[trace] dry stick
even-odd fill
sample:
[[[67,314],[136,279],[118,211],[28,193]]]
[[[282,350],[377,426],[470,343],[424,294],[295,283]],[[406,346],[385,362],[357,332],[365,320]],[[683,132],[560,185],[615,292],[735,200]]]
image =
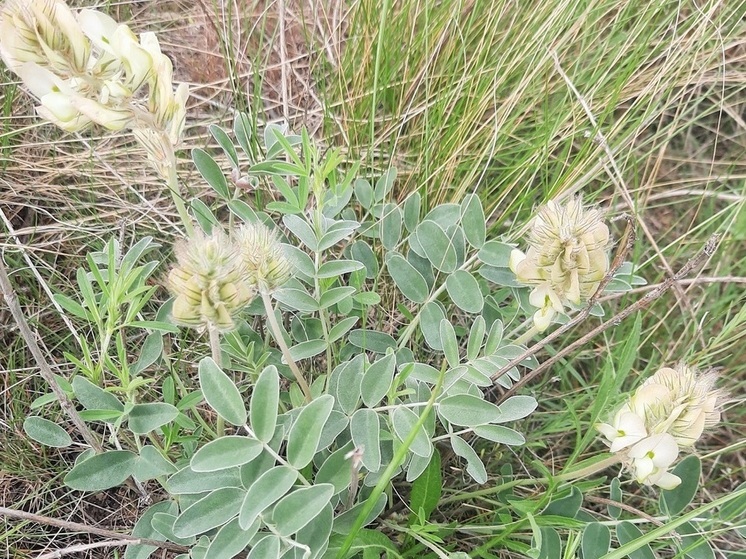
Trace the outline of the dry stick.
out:
[[[136,543],[131,540],[118,539],[120,540],[107,541],[85,544],[80,544],[74,545],[37,556],[35,559],[58,559],[65,556],[94,549],[117,547],[129,545]]]
[[[516,382],[513,386],[498,398],[497,403],[500,404],[522,387],[576,348],[581,347],[597,335],[618,324],[631,315],[646,307],[666,292],[681,279],[688,274],[706,258],[712,256],[716,250],[720,235],[715,234],[710,237],[701,251],[687,262],[677,273],[663,281],[659,286],[625,309],[589,332],[562,350]]]
[[[189,548],[184,546],[168,542],[138,537],[109,530],[74,522],[66,521],[4,507],[0,507],[0,516],[5,516],[57,527],[70,531],[87,533],[115,539],[125,540],[130,544],[140,544],[153,546],[167,549],[178,552],[188,552]]]
[[[31,352],[44,380],[48,383],[58,400],[62,409],[71,420],[87,444],[98,453],[104,452],[101,444],[86,425],[70,400],[59,385],[37,342],[33,333],[21,309],[17,296],[8,276],[2,257],[0,257],[0,287],[10,311],[27,346]],[[130,477],[128,484],[138,492],[142,498],[149,501],[149,496],[140,483]]]
[[[629,189],[619,168],[606,138],[601,131],[590,107],[584,98],[577,89],[569,77],[562,68],[557,54],[553,49],[548,52],[553,59],[555,68],[579,102],[592,126],[597,131],[594,139],[602,148],[614,173],[607,171],[612,180],[631,211],[634,211],[634,204],[629,193]],[[643,220],[638,218],[639,223],[646,237],[658,256],[659,256],[669,278],[674,275],[673,269],[663,255],[654,237]],[[685,293],[678,284],[672,285],[678,295],[677,299],[683,310],[689,313],[697,324],[695,313]],[[697,335],[699,340],[703,347],[707,346],[702,333],[698,328]]]
[[[533,356],[550,343],[575,326],[586,319],[603,291],[625,260],[634,244],[636,237],[631,216],[624,214],[618,219],[625,219],[627,223],[624,235],[609,270],[599,284],[596,290],[584,308],[568,322],[550,334],[534,344],[516,358],[512,360],[491,376],[493,381],[499,378],[528,357]]]

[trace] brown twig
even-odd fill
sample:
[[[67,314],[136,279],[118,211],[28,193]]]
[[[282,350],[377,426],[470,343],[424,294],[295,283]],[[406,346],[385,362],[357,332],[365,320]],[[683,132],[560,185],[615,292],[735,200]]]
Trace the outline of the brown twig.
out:
[[[563,349],[519,380],[496,400],[498,404],[504,401],[514,393],[576,348],[581,347],[596,336],[610,328],[619,324],[625,319],[646,307],[661,296],[680,280],[687,275],[706,258],[714,254],[719,240],[719,235],[715,234],[710,237],[701,251],[693,257],[675,274],[664,281],[655,289],[649,292],[640,299]]]
[[[131,540],[118,539],[120,540],[105,541],[87,544],[80,544],[74,545],[37,556],[36,559],[58,559],[67,555],[75,554],[93,549],[117,547],[142,543],[141,541],[136,542]]]
[[[138,537],[109,530],[74,522],[66,521],[4,507],[0,507],[0,516],[5,516],[57,527],[70,531],[87,533],[126,541],[129,543],[123,545],[141,544],[153,546],[179,552],[188,552],[190,548],[169,542]]]
[[[657,526],[662,526],[663,523],[651,516],[638,509],[626,504],[606,498],[589,495],[585,495],[584,499],[588,500],[588,501],[615,507],[622,509],[648,521],[649,522]]]

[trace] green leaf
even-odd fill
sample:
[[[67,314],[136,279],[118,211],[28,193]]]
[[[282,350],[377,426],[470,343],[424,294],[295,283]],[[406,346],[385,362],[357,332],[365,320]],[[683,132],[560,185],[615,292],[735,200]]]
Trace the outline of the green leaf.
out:
[[[261,222],[255,211],[247,204],[241,200],[231,200],[228,204],[230,211],[246,223],[256,224]]]
[[[316,399],[302,408],[292,427],[288,436],[287,455],[289,464],[299,469],[304,468],[311,461],[317,450],[323,428],[331,412],[334,402],[334,398],[327,394]]]
[[[195,198],[190,203],[191,209],[191,213],[194,217],[203,231],[208,234],[211,234],[214,229],[219,226],[219,222],[207,205],[199,199]]]
[[[437,506],[442,494],[443,481],[442,478],[440,454],[436,448],[431,457],[428,466],[422,474],[413,483],[410,495],[410,507],[413,512],[410,518],[410,526],[415,519],[419,520],[420,510],[424,515],[424,519],[426,522]]]
[[[334,485],[326,483],[297,489],[284,497],[275,505],[272,515],[272,522],[281,536],[289,536],[297,532],[314,519],[330,501],[334,493]]]
[[[460,359],[458,343],[453,326],[449,320],[445,319],[440,321],[439,329],[439,333],[444,352],[447,360],[450,367],[456,367],[460,364]]]
[[[576,487],[572,487],[569,495],[559,499],[554,500],[546,507],[542,513],[542,515],[548,515],[559,516],[569,518],[575,518],[580,509],[583,500],[583,496],[580,490]]]
[[[322,294],[319,301],[319,308],[324,309],[338,303],[344,299],[351,296],[355,293],[356,289],[350,286],[342,286],[340,287],[332,288]]]
[[[191,469],[196,472],[211,472],[242,465],[251,461],[263,451],[263,444],[258,440],[236,435],[220,437],[208,443],[197,451],[193,456],[190,463]]]
[[[163,337],[161,333],[157,332],[153,332],[147,336],[141,350],[138,360],[130,366],[130,375],[137,375],[159,360],[163,352]]]
[[[477,483],[482,484],[486,483],[488,478],[484,465],[472,447],[460,437],[452,434],[450,438],[451,445],[455,454],[463,458],[467,461],[467,466],[466,471]]]
[[[138,456],[130,451],[109,451],[96,455],[76,464],[64,479],[64,483],[73,489],[84,491],[101,491],[121,484],[133,474]]]
[[[174,474],[167,480],[166,485],[168,492],[175,495],[186,494],[196,494],[211,491],[225,487],[242,487],[239,467],[207,473],[201,473],[195,472],[188,466],[183,468]]]
[[[677,531],[682,537],[679,547],[689,559],[715,559],[715,554],[712,548],[708,542],[707,536],[692,523],[686,522],[679,527]]]
[[[449,237],[439,224],[430,220],[426,219],[418,225],[415,233],[418,241],[424,251],[426,256],[433,266],[440,271],[447,273],[451,273],[457,269],[457,256],[455,248]]]
[[[357,178],[354,183],[354,189],[355,195],[363,208],[368,209],[373,205],[373,189],[368,181],[362,178]]]
[[[419,419],[418,415],[410,409],[402,406],[397,406],[390,414],[391,422],[394,432],[400,441],[404,442],[415,427]],[[423,457],[429,457],[434,449],[424,426],[420,426],[410,447],[410,449],[413,453]]]
[[[427,283],[424,278],[417,269],[398,253],[389,253],[387,256],[387,265],[389,273],[397,287],[405,297],[416,303],[424,303],[429,293],[429,289]]]
[[[331,504],[324,507],[320,513],[308,524],[295,535],[294,540],[299,544],[307,546],[311,550],[311,555],[302,559],[320,559],[324,554],[327,549],[334,519],[334,512]],[[299,559],[297,555],[295,559]]]
[[[475,360],[478,356],[484,340],[484,336],[486,332],[486,323],[483,317],[481,315],[476,317],[471,326],[467,341],[466,355],[468,360],[471,361]]]
[[[351,463],[349,454],[353,449],[353,444],[349,443],[334,451],[323,463],[318,470],[314,479],[314,484],[329,483],[334,486],[334,494],[337,495],[351,485]]]
[[[461,214],[461,222],[464,233],[468,241],[474,248],[479,249],[484,245],[486,236],[486,220],[480,199],[476,194],[468,194],[462,202],[460,210]]]
[[[211,124],[208,129],[217,142],[223,150],[230,161],[233,168],[235,169],[239,167],[239,161],[237,152],[233,143],[225,130],[215,124]]]
[[[406,228],[410,233],[414,231],[419,223],[421,200],[421,195],[417,191],[408,196],[404,203],[404,224]]]
[[[384,200],[393,187],[397,174],[396,168],[390,167],[386,172],[382,174],[376,182],[374,193],[374,198],[376,202],[380,202]]]
[[[392,336],[386,333],[363,329],[357,329],[350,332],[348,336],[348,341],[353,345],[362,349],[382,354],[385,354],[387,350],[396,348],[396,342]]]
[[[485,243],[478,252],[477,256],[480,261],[491,266],[499,268],[508,268],[510,258],[510,254],[514,248],[513,246],[494,240],[490,240]]]
[[[350,422],[350,431],[353,443],[358,448],[363,448],[362,463],[370,472],[376,472],[380,469],[381,463],[380,435],[381,429],[378,415],[375,411],[366,408],[360,408],[352,416]]]
[[[623,498],[619,477],[614,477],[610,483],[610,500],[612,501],[621,503]],[[607,505],[607,509],[610,517],[618,519],[621,514],[621,508],[616,506],[611,505]]]
[[[242,488],[226,487],[214,491],[194,503],[183,511],[176,519],[173,529],[176,536],[183,538],[195,536],[222,525],[229,521],[238,514],[246,493]]]
[[[643,536],[643,533],[633,524],[627,521],[622,521],[617,526],[616,531],[618,540],[621,546],[627,544]],[[657,558],[648,544],[643,544],[643,545],[632,551],[628,555],[629,559],[655,559]]]
[[[319,303],[303,289],[285,287],[278,290],[273,293],[274,299],[294,310],[307,313],[315,312],[319,310]]]
[[[252,393],[249,410],[251,426],[257,438],[261,441],[267,443],[272,439],[275,431],[277,420],[280,390],[279,385],[279,375],[275,366],[269,366],[264,369],[257,379]]]
[[[124,407],[117,397],[110,393],[95,385],[82,376],[78,375],[73,378],[72,383],[72,387],[77,400],[82,404],[85,409],[96,410],[112,410],[123,413]]]
[[[246,424],[247,414],[242,397],[235,384],[210,357],[205,357],[200,361],[198,371],[199,381],[205,400],[220,416],[233,425],[240,426]]]
[[[512,429],[499,425],[482,425],[474,428],[475,434],[480,437],[491,441],[511,446],[519,446],[525,443],[525,437],[520,433]]]
[[[306,220],[296,215],[285,215],[283,218],[283,222],[288,229],[305,245],[313,252],[317,252],[319,249],[319,243],[313,230]]]
[[[365,268],[362,263],[355,260],[334,260],[332,261],[326,262],[320,266],[315,276],[322,279],[327,278],[337,277]]]
[[[87,321],[92,321],[92,317],[80,304],[69,297],[62,294],[54,294],[53,298],[56,303],[65,310],[77,317]]]
[[[506,401],[499,405],[501,416],[494,422],[499,423],[504,423],[521,419],[529,415],[538,407],[538,403],[534,397],[523,395],[509,397]]]
[[[277,535],[267,535],[267,536],[258,541],[252,548],[246,559],[279,559],[281,554],[281,545],[282,541]]]
[[[390,250],[394,250],[401,238],[402,228],[402,212],[395,204],[387,204],[380,222],[380,233],[381,241],[385,249]]]
[[[325,351],[328,346],[325,340],[321,339],[317,339],[313,340],[308,340],[300,343],[288,349],[294,362],[313,357]]]
[[[365,241],[360,240],[351,244],[349,249],[350,257],[364,265],[366,269],[366,279],[373,279],[377,277],[379,270],[379,265],[377,257],[369,245]]]
[[[609,528],[602,524],[595,522],[588,524],[584,530],[582,536],[582,541],[581,546],[583,559],[599,559],[608,552],[610,548],[611,538]]]
[[[423,306],[420,312],[420,328],[427,344],[433,349],[443,351],[443,345],[440,336],[440,323],[445,318],[445,314],[441,306],[436,301],[431,301]]]
[[[172,474],[176,472],[176,467],[168,460],[152,445],[146,445],[141,448],[140,453],[133,475],[138,481],[143,482],[162,476]]]
[[[179,410],[173,405],[161,402],[153,402],[155,403],[135,404],[128,414],[128,427],[133,433],[140,434],[147,434],[172,421],[178,416]]]
[[[461,310],[470,313],[480,313],[484,306],[484,300],[477,281],[471,273],[465,270],[457,270],[446,278],[446,288],[451,299]]]
[[[494,404],[480,397],[474,396],[470,394],[456,394],[458,395],[449,396],[440,401],[438,408],[438,413],[451,424],[469,427],[475,427],[479,425],[484,425],[496,421],[501,415],[500,409]]]
[[[293,486],[298,476],[297,471],[287,466],[276,466],[263,473],[249,488],[240,508],[239,521],[241,528],[248,529],[263,511],[285,495]]]
[[[175,502],[166,500],[155,504],[144,511],[136,523],[132,531],[132,536],[148,539],[159,540],[161,541],[165,539],[158,531],[153,528],[152,523],[153,518],[156,513],[174,513],[178,510]],[[158,549],[157,547],[140,544],[128,545],[124,554],[124,559],[148,559],[152,553]]]
[[[689,455],[676,465],[671,472],[682,480],[680,485],[671,490],[661,490],[660,507],[662,512],[666,513],[670,516],[674,516],[680,513],[687,507],[694,497],[699,487],[699,483],[702,469],[701,462],[697,456],[693,455]]]
[[[375,407],[387,394],[392,384],[394,372],[396,364],[396,356],[393,354],[389,354],[376,361],[370,365],[363,375],[360,390],[362,399],[366,406],[371,407]]]
[[[223,172],[213,158],[206,152],[199,148],[192,149],[192,158],[198,170],[203,177],[218,194],[223,200],[230,200],[231,198],[229,187],[227,181]]]
[[[28,416],[23,424],[24,430],[30,438],[46,446],[62,448],[66,447],[72,444],[72,440],[69,434],[61,427],[55,423],[46,419],[36,416]]]
[[[181,545],[190,546],[194,545],[196,538],[193,536],[186,538],[178,538],[173,532],[174,523],[179,513],[177,505],[176,507],[175,505],[170,513],[162,512],[156,513],[153,517],[151,523],[152,527],[162,536],[172,542]],[[174,505],[177,503],[174,500]]]
[[[355,522],[365,506],[367,502],[360,502],[345,511],[334,519],[333,529],[334,533],[349,534],[352,529]],[[376,501],[365,519],[364,517],[362,526],[366,526],[375,520],[383,511],[386,506],[387,498],[385,494],[381,494]],[[367,530],[361,530],[361,532],[367,532]]]
[[[231,559],[245,549],[256,534],[261,526],[260,522],[256,521],[246,530],[242,529],[237,518],[235,518],[221,528],[211,542],[204,559]]]
[[[541,538],[541,544],[537,559],[560,559],[562,555],[562,544],[558,532],[553,528],[544,526],[540,528]]]
[[[331,344],[341,338],[359,321],[359,317],[353,316],[342,319],[329,330],[329,340]]]

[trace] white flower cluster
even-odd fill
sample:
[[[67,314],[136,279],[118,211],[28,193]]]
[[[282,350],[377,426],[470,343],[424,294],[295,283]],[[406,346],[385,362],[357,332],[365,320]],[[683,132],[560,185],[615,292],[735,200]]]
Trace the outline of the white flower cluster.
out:
[[[611,422],[598,424],[596,428],[605,438],[611,452],[619,453],[639,483],[658,486],[665,489],[672,489],[681,483],[681,479],[668,471],[677,458],[681,447],[691,447],[699,439],[706,428],[716,424],[720,417],[719,406],[723,396],[721,391],[714,388],[717,377],[712,373],[700,374],[694,369],[681,364],[675,368],[662,368],[640,386],[617,412]]]
[[[236,327],[233,318],[242,308],[250,303],[258,292],[270,293],[289,280],[291,266],[274,231],[261,224],[245,224],[235,231],[232,239],[219,230],[208,236],[199,233],[175,246],[177,263],[168,276],[168,287],[175,298],[171,315],[177,323],[198,328],[213,327],[220,331],[229,331]]]
[[[173,90],[171,60],[161,52],[155,33],[143,33],[138,39],[127,26],[96,10],[84,9],[74,13],[63,0],[6,0],[0,15],[0,55],[9,69],[16,73],[41,104],[36,108],[39,115],[67,131],[79,131],[94,123],[114,131],[129,127],[135,131],[135,135],[145,146],[152,160],[162,166],[170,163],[159,160],[171,147],[159,145],[168,142],[173,146],[179,142],[184,126],[188,88],[185,83]]]
[[[529,297],[530,304],[538,309],[534,315],[534,324],[541,333],[549,326],[555,314],[564,312],[564,308],[571,304],[578,305],[593,295],[609,268],[609,262],[606,249],[609,243],[609,231],[599,210],[593,209],[583,209],[581,198],[572,198],[564,205],[551,201],[539,210],[531,225],[528,237],[529,248],[526,254],[516,249],[512,251],[509,266],[521,283],[535,286]]]

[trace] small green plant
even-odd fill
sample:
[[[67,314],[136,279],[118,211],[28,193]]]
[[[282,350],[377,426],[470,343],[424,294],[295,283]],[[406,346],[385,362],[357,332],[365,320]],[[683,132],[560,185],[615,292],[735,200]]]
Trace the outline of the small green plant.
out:
[[[613,464],[624,463],[640,483],[663,487],[660,509],[693,540],[676,543],[685,555],[701,548],[693,513],[682,514],[698,487],[701,464],[693,455],[673,466],[681,447],[692,446],[705,427],[716,423],[723,396],[714,389],[714,376],[700,376],[684,366],[661,369],[634,394],[609,424],[598,424],[611,449],[556,475],[520,478],[507,463],[498,476],[487,468],[478,450],[481,444],[520,446],[527,440],[515,425],[538,409],[536,397],[515,392],[543,368],[534,354],[576,320],[605,313],[598,300],[603,292],[629,290],[644,283],[626,259],[630,236],[611,260],[610,233],[600,210],[584,208],[580,198],[548,202],[531,224],[526,254],[507,241],[487,238],[487,217],[477,194],[427,209],[416,192],[395,203],[393,167],[372,182],[360,176],[360,165],[346,163],[338,150],[320,151],[304,129],[297,135],[280,125],[267,125],[260,139],[247,114],[238,113],[232,131],[210,127],[221,153],[193,150],[193,162],[217,197],[212,207],[197,199],[179,207],[185,231],[166,281],[172,297],[158,309],[154,304],[160,260],[147,260],[158,246],[151,238],[142,239],[125,252],[115,239],[87,259],[87,268],[77,270],[78,297],[58,295],[55,301],[90,330],[77,355],[66,356],[77,367],[73,379],[52,379],[57,390],[36,400],[36,410],[70,397],[81,411],[71,410],[104,439],[79,455],[63,481],[71,489],[100,492],[131,480],[137,487],[149,482],[161,500],[144,511],[131,533],[182,552],[181,558],[330,558],[395,556],[423,545],[443,558],[452,528],[429,521],[438,504],[492,494],[500,505],[495,519],[507,528],[492,548],[502,545],[531,557],[560,557],[560,529],[583,527],[565,542],[568,558],[581,548],[583,559],[619,557],[636,549],[645,554],[652,537],[625,520],[612,523],[620,547],[612,553],[609,524],[581,510],[584,482]],[[182,126],[183,91],[174,89],[153,36],[138,41],[127,30],[87,10],[75,17],[63,2],[13,2],[3,16],[36,33],[25,49],[2,48],[4,58],[20,75],[45,69],[65,86],[38,94],[44,107],[63,94],[75,114],[41,111],[41,115],[72,130],[93,123],[131,126],[174,194],[173,150]],[[94,89],[73,86],[104,63],[120,64],[128,91],[112,108],[99,81]],[[36,414],[23,423],[28,436],[44,444],[63,448],[74,443],[66,429]],[[445,464],[462,466],[467,482],[483,485],[498,477],[495,486],[444,496],[442,482]],[[410,487],[411,514],[404,522],[379,518],[403,486]],[[133,76],[139,68],[139,84],[149,83],[149,128],[144,124]],[[125,558],[142,559],[156,551],[153,542],[129,544]],[[544,484],[550,489],[534,500],[512,493],[516,486]],[[620,519],[622,494],[618,481],[612,485],[608,515]],[[262,206],[247,202],[246,185],[262,191],[272,200]],[[397,541],[365,527],[376,521],[405,537]],[[528,348],[526,344],[554,323],[560,327]],[[130,120],[96,120],[108,109]],[[633,356],[640,336],[629,341],[624,354]],[[592,443],[592,432],[580,439],[578,453]],[[700,510],[728,502],[745,492],[741,490]],[[19,60],[37,46],[45,54]],[[227,174],[217,162],[224,157],[231,166]],[[210,352],[195,340],[206,334]],[[168,99],[166,113],[154,95]],[[608,419],[596,408],[594,419]],[[519,529],[525,537],[509,539]]]

